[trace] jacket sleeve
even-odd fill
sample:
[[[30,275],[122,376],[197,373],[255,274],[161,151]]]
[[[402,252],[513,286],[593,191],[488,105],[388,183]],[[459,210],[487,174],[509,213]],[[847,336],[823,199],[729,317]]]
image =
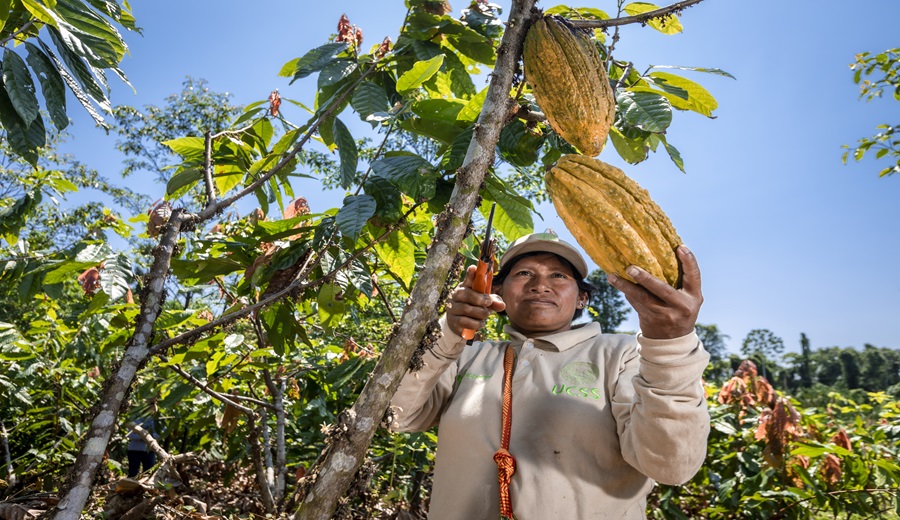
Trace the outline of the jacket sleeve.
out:
[[[616,419],[622,454],[628,463],[650,478],[664,484],[679,485],[692,479],[705,460],[710,421],[705,394],[701,378],[709,358],[697,335],[693,333],[673,340],[654,340],[638,335],[638,346],[628,350],[623,359],[622,369],[615,387],[612,406]]]
[[[445,316],[440,319],[442,335],[431,350],[426,351],[423,355],[424,366],[416,372],[408,371],[402,380],[399,389],[392,398],[391,407],[394,412],[394,419],[390,430],[402,432],[424,431],[438,424],[441,412],[451,396],[458,369],[456,362],[467,343],[464,339],[450,330]]]

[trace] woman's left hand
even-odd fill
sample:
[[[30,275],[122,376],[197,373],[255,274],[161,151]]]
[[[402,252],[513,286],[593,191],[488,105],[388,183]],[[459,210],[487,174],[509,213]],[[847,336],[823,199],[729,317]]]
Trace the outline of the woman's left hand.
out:
[[[652,339],[671,339],[687,335],[693,331],[703,299],[701,291],[701,280],[697,259],[686,246],[680,245],[676,252],[683,269],[682,288],[676,289],[637,266],[631,266],[625,271],[638,283],[633,283],[614,274],[609,275],[608,280],[615,287],[621,291],[638,314],[641,331],[644,337]]]

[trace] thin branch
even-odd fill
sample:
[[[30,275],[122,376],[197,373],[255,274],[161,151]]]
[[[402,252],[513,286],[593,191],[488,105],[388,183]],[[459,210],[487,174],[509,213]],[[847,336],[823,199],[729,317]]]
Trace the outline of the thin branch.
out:
[[[307,142],[311,139],[313,134],[318,128],[322,121],[333,114],[345,99],[353,93],[358,85],[376,70],[374,63],[351,85],[336,99],[330,103],[329,107],[320,113],[305,134],[275,166],[248,186],[231,197],[221,200],[213,207],[206,208],[197,218],[201,221],[206,220],[216,213],[233,204],[238,200],[251,193],[261,186],[293,160]]]
[[[260,120],[256,119],[249,124],[243,127],[235,129],[228,129],[218,133],[212,135],[212,139],[217,139],[224,136],[229,135],[239,136],[251,128]]]
[[[547,117],[543,112],[537,111],[533,111],[524,106],[520,106],[515,116],[520,119],[531,122],[547,122]]]
[[[257,484],[260,490],[261,498],[267,514],[275,514],[276,507],[272,491],[267,482],[265,467],[262,452],[262,448],[259,442],[260,430],[254,416],[248,416],[248,420],[249,434],[248,439],[250,446],[257,479]]]
[[[377,290],[380,297],[393,323],[397,323],[397,319],[391,308],[390,304],[386,297],[384,292],[379,286],[377,281],[373,277],[372,281],[373,283],[373,287]]]
[[[202,391],[223,403],[234,407],[248,416],[255,416],[256,412],[253,410],[235,402],[235,401],[231,399],[232,396],[227,397],[224,395],[209,388],[208,385],[200,381],[182,369],[177,365],[169,365],[168,367],[180,375]],[[163,361],[167,360],[163,357]]]
[[[704,0],[685,0],[662,8],[632,16],[600,20],[567,20],[572,26],[585,29],[589,29],[611,27],[615,27],[637,23],[644,24],[654,19],[677,13],[686,8],[702,2]]]
[[[32,19],[25,23],[19,30],[0,40],[0,47],[5,46],[8,42],[13,40],[31,28],[35,21],[36,20]]]
[[[247,396],[239,395],[231,395],[230,397],[237,400],[249,402],[268,409],[274,410],[276,408],[271,404],[256,398]]]
[[[614,90],[617,92],[623,85],[631,71],[633,67],[633,63],[629,61],[623,71],[622,75],[616,85]]]
[[[204,179],[206,188],[207,202],[207,207],[214,207],[216,204],[216,198],[215,187],[213,177],[212,146],[212,137],[211,132],[207,130],[205,133],[205,147],[204,170]]]
[[[384,138],[378,149],[371,160],[369,162],[369,166],[366,172],[363,177],[360,181],[356,191],[354,194],[358,195],[363,188],[366,181],[373,169],[372,165],[375,161],[381,155],[383,150],[387,143],[390,135],[394,129],[394,121],[389,126]]]
[[[303,290],[321,285],[338,271],[344,268],[378,243],[386,239],[389,234],[400,227],[405,221],[406,217],[422,204],[417,203],[404,214],[398,222],[391,226],[380,236],[347,258],[347,260],[319,279],[308,283],[303,283],[307,272],[311,267],[308,263],[315,256],[311,255],[307,260],[307,264],[303,266],[294,280],[281,290],[258,302],[218,318],[208,323],[169,339],[160,342],[150,348],[150,354],[155,355],[172,346],[189,341],[203,333],[231,323],[255,311],[269,306],[295,290]]]

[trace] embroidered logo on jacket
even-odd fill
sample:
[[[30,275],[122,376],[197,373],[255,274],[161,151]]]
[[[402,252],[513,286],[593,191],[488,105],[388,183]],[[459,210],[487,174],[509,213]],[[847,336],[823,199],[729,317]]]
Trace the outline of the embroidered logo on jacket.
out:
[[[554,385],[551,392],[555,395],[561,395],[563,394],[577,397],[588,398],[596,400],[600,400],[602,397],[598,388],[590,387],[581,387],[562,385]]]
[[[598,366],[589,362],[575,362],[565,365],[560,371],[560,377],[566,382],[575,385],[585,386],[595,382],[599,379],[600,374],[600,370]]]
[[[553,395],[565,395],[600,400],[602,397],[599,389],[594,387],[588,386],[599,380],[600,374],[600,370],[598,366],[589,362],[574,362],[566,365],[560,370],[559,374],[561,379],[568,384],[554,385],[551,391]]]

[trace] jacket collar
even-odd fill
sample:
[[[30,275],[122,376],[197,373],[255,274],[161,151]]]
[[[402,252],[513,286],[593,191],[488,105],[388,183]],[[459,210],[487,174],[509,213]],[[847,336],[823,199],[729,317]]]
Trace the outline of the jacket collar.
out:
[[[599,323],[595,322],[591,322],[586,324],[576,326],[571,329],[531,339],[535,346],[546,350],[564,351],[601,333],[601,328]],[[514,343],[520,343],[530,339],[515,329],[510,325],[506,324],[504,330]]]

